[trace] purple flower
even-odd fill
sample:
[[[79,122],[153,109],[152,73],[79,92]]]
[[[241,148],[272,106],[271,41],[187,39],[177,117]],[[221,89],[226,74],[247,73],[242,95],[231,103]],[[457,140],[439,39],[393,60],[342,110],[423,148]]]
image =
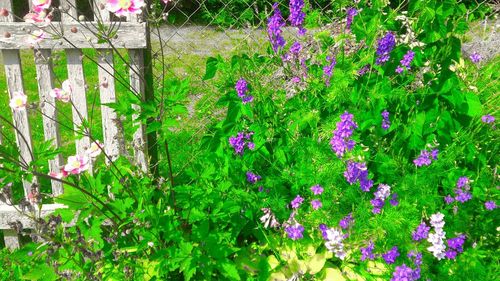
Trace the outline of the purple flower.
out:
[[[464,176],[465,177],[461,177],[457,180],[456,187],[458,188],[462,188],[469,184],[469,180],[468,178]]]
[[[267,28],[269,39],[271,43],[273,51],[277,53],[281,47],[282,48],[285,46],[286,42],[283,36],[282,37],[282,32],[281,28],[285,26],[286,24],[281,14],[281,12],[278,8],[278,3],[273,3],[273,9],[274,13],[268,20],[268,26]]]
[[[382,38],[378,40],[378,46],[376,52],[377,55],[376,62],[377,65],[382,65],[384,64],[388,61],[390,57],[390,53],[393,49],[394,48],[396,43],[394,34],[391,32],[387,32],[385,36]]]
[[[238,96],[239,97],[242,99],[243,104],[245,104],[253,101],[253,96],[249,95],[246,94],[248,90],[248,85],[245,79],[241,78],[237,81],[237,82],[235,86]]]
[[[236,154],[240,155],[241,156],[243,155],[245,146],[249,149],[252,150],[256,147],[255,146],[253,142],[250,142],[251,137],[253,134],[253,132],[246,133],[242,132],[238,132],[237,136],[231,136],[229,139],[229,143],[234,149]]]
[[[397,198],[399,196],[395,193],[393,193],[391,197],[390,204],[393,206],[398,206],[399,204],[399,202]]]
[[[372,211],[374,214],[378,214],[382,211],[381,210],[385,204],[385,201],[390,195],[391,186],[384,184],[379,184],[377,190],[374,194],[375,198],[370,201],[373,207]]]
[[[381,114],[382,118],[383,117],[382,123],[382,127],[385,131],[386,130],[390,127],[389,113],[387,110],[384,110]]]
[[[491,115],[488,114],[483,116],[482,115],[481,119],[483,123],[489,124],[494,122],[495,121],[495,117]]]
[[[396,258],[399,257],[400,254],[396,245],[392,249],[387,252],[383,254],[382,253],[382,257],[387,264],[391,264],[395,262]]]
[[[342,158],[346,152],[352,150],[355,144],[355,141],[350,139],[353,133],[354,129],[358,128],[357,123],[353,121],[354,116],[346,111],[340,117],[341,121],[336,124],[336,130],[333,131],[333,135],[330,141],[331,148],[336,154],[338,158]]]
[[[403,58],[400,62],[400,67],[399,65],[395,72],[399,73],[403,72],[405,69],[408,70],[410,69],[411,62],[413,61],[415,53],[411,50],[409,50],[403,57]]]
[[[413,270],[409,267],[404,264],[400,265],[402,266],[397,266],[394,271],[393,276],[391,279],[391,281],[412,281],[416,280],[413,275]]]
[[[325,224],[321,224],[320,223],[319,228],[322,233],[322,235],[325,240],[327,240],[327,232],[326,232],[328,228]]]
[[[373,253],[374,248],[374,244],[371,240],[368,245],[365,247],[361,247],[360,250],[362,255],[361,260],[362,261],[366,260],[367,259],[372,260],[376,257],[375,256]]]
[[[370,66],[370,64],[368,64],[364,65],[361,69],[358,70],[358,75],[361,76],[365,75],[370,69],[371,64]]]
[[[353,218],[352,213],[350,213],[341,220],[340,219],[339,225],[342,229],[346,229],[349,228],[349,227],[353,221]]]
[[[454,238],[451,238],[447,240],[447,243],[449,247],[450,248],[457,251],[458,253],[462,253],[463,251],[463,246],[466,239],[466,236],[462,234]]]
[[[332,75],[333,69],[334,68],[336,64],[336,60],[335,57],[327,56],[326,59],[329,64],[323,67],[323,73],[325,77],[325,84],[328,86],[330,86],[330,80]]]
[[[294,42],[290,48],[290,53],[296,56],[298,56],[300,52],[302,49],[302,45],[298,42]]]
[[[300,77],[296,77],[298,76],[294,77],[290,80],[294,83],[299,83],[301,81]]]
[[[322,207],[322,202],[319,200],[312,200],[311,203],[313,209],[316,210]]]
[[[286,227],[285,230],[289,238],[293,240],[297,240],[303,238],[303,234],[304,228],[302,225],[298,224],[295,225]]]
[[[489,210],[493,210],[497,208],[498,207],[495,202],[496,201],[487,201],[486,203],[485,201],[485,205],[484,203],[486,209]]]
[[[430,228],[426,223],[422,222],[416,229],[412,234],[412,239],[415,241],[420,241],[426,239],[427,239],[430,229]]]
[[[477,64],[478,63],[482,60],[482,58],[480,54],[476,52],[472,53],[469,57],[473,63]]]
[[[455,200],[454,198],[449,195],[447,195],[444,199],[444,200],[446,204],[450,204],[454,202]]]
[[[456,251],[452,250],[448,250],[445,252],[445,256],[446,258],[454,260],[456,257],[458,253]]]
[[[347,15],[346,20],[346,29],[349,30],[351,30],[350,29],[354,16],[356,16],[358,12],[357,9],[356,9],[352,7],[348,7],[346,11]]]
[[[298,27],[299,31],[298,34],[301,35],[305,34],[306,30],[302,27],[306,14],[301,10],[304,8],[304,1],[302,0],[290,0],[289,5],[290,13],[289,20],[292,26],[294,27]]]
[[[260,176],[249,171],[246,174],[247,180],[249,183],[254,184],[258,181],[261,180],[261,176]]]
[[[431,151],[431,156],[433,160],[437,160],[438,159],[438,155],[439,151],[438,149],[435,149]]]
[[[310,188],[313,193],[313,194],[317,195],[321,195],[322,194],[324,190],[321,185],[317,184],[319,185],[315,185]]]
[[[431,161],[429,153],[427,150],[422,150],[418,158],[413,161],[414,163],[417,167],[424,166],[424,165],[426,166],[430,165],[432,161]]]
[[[470,191],[470,184],[469,186],[470,180],[466,177],[460,177],[457,182],[456,187],[455,191],[454,189],[455,195],[456,195],[454,199],[459,202],[463,203],[472,199],[472,194],[468,191]]]
[[[349,184],[353,184],[357,181],[359,181],[360,185],[362,191],[369,192],[371,187],[373,186],[373,181],[368,179],[368,171],[365,163],[361,163],[352,161],[348,161],[346,171],[344,172],[344,176]]]
[[[291,203],[292,208],[296,209],[299,208],[302,203],[303,203],[304,199],[299,195],[297,195],[296,198],[293,199]]]

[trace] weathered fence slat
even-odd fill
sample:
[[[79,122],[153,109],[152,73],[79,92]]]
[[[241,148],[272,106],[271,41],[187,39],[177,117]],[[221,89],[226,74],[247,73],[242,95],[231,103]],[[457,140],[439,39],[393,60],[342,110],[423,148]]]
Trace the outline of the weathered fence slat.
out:
[[[113,59],[113,52],[110,50],[98,50],[98,72],[100,92],[101,108],[104,143],[104,150],[111,160],[116,159],[121,154],[123,154],[124,149],[123,140],[124,142],[123,130],[117,113],[105,104],[117,102],[116,101]]]
[[[0,49],[31,49],[33,45],[32,41],[34,40],[33,32],[39,29],[46,29],[46,38],[36,44],[38,48],[45,49],[63,49],[76,48],[80,49],[91,48],[110,48],[109,44],[100,41],[94,34],[99,31],[96,30],[97,22],[83,22],[79,23],[71,22],[60,25],[54,24],[50,27],[43,27],[39,28],[31,23],[17,22],[15,23],[3,23],[0,27]],[[111,39],[111,43],[118,48],[136,49],[145,48],[145,23],[135,23],[121,22],[113,25],[113,32],[116,32]],[[8,37],[2,36],[7,32],[11,35]],[[90,30],[81,26],[86,25]],[[64,34],[64,38],[60,37]]]
[[[45,140],[51,141],[55,148],[60,148],[61,142],[57,113],[57,109],[55,99],[50,95],[51,91],[54,87],[54,78],[51,57],[52,54],[50,50],[44,49],[39,50],[34,50],[37,75],[38,87],[40,99],[40,106],[42,114]],[[54,159],[49,161],[49,168],[51,172],[59,172],[63,163],[63,159],[61,154],[58,154]],[[54,196],[62,194],[63,187],[61,182],[52,180],[52,192]]]
[[[130,76],[130,82],[131,90],[140,96],[142,102],[145,97],[144,81],[139,74],[144,73],[144,59],[142,50],[129,50]],[[138,130],[134,134],[133,138],[134,158],[136,163],[140,165],[142,171],[146,172],[148,169],[147,150],[146,133],[146,129],[144,125],[138,122],[134,125],[139,126]],[[135,110],[140,110],[140,106],[136,105],[132,105]],[[139,117],[135,114],[132,118],[135,120]]]
[[[15,92],[20,92],[24,93],[23,78],[19,50],[3,50],[2,53],[5,67],[5,71],[9,96],[12,97]],[[20,161],[24,162],[27,164],[32,161],[32,142],[27,110],[17,111],[12,110],[13,114],[13,123],[18,129],[15,134],[17,143],[20,150]],[[3,230],[5,244],[8,248],[13,249],[18,248],[20,244],[18,235],[15,230],[7,229]],[[0,6],[12,12],[13,8],[11,0],[0,0]],[[25,195],[29,194],[31,187],[31,183],[24,180],[23,185]],[[14,18],[12,14],[7,17],[3,17],[3,20],[14,21]],[[4,212],[0,211],[0,216],[4,215],[8,216],[14,214],[11,212]],[[0,209],[7,208],[8,206],[0,203]]]

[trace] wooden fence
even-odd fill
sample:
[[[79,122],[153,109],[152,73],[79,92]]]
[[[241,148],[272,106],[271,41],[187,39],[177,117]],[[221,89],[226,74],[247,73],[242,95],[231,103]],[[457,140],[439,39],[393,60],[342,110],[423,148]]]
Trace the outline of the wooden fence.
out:
[[[35,45],[34,54],[40,103],[40,109],[43,115],[44,140],[51,141],[56,148],[62,147],[58,119],[57,103],[49,93],[55,87],[53,67],[50,59],[53,50],[63,50],[66,54],[68,78],[72,87],[71,99],[74,128],[77,132],[88,117],[88,110],[82,49],[97,49],[97,58],[100,98],[102,104],[115,103],[115,84],[112,46],[116,48],[127,49],[129,57],[129,81],[131,90],[140,95],[143,99],[147,99],[146,88],[151,92],[150,84],[143,74],[151,71],[151,64],[144,61],[150,57],[150,42],[147,25],[137,16],[128,16],[125,23],[124,18],[118,23],[112,21],[112,16],[100,4],[106,0],[97,0],[93,3],[94,11],[94,20],[89,22],[79,21],[77,0],[60,0],[60,7],[67,12],[61,13],[61,22],[53,22],[50,28],[56,28],[64,37],[53,37],[44,39]],[[33,32],[39,28],[36,24],[16,20],[16,16],[22,19],[23,15],[14,15],[13,1],[28,1],[31,8],[31,0],[0,0],[0,7],[11,11],[7,17],[0,16],[0,48],[4,62],[7,85],[0,85],[2,92],[6,87],[11,98],[17,92],[24,92],[22,64],[20,58],[20,50],[34,48],[29,42]],[[121,122],[116,122],[119,117],[111,108],[101,105],[104,150],[112,160],[125,152],[123,130],[119,128]],[[0,202],[0,229],[3,233],[6,247],[15,248],[20,247],[18,233],[9,227],[10,222],[20,221],[25,229],[33,228],[33,221],[16,211],[16,207]],[[33,161],[33,144],[27,110],[13,111],[13,123],[18,129],[15,134],[22,162],[28,163]],[[135,161],[145,171],[148,167],[147,139],[144,126],[140,125],[132,140]],[[111,45],[98,40],[93,32],[97,25],[96,18],[108,25],[118,26]],[[82,154],[92,142],[88,136],[75,139],[77,154]],[[37,216],[45,216],[59,208],[65,208],[60,204],[44,204]],[[64,164],[62,155],[59,155],[48,163],[51,171],[58,172]],[[56,197],[64,192],[62,184],[57,181],[51,181],[52,193]],[[25,196],[29,195],[32,184],[25,179],[23,183]],[[9,105],[0,105],[2,109]]]

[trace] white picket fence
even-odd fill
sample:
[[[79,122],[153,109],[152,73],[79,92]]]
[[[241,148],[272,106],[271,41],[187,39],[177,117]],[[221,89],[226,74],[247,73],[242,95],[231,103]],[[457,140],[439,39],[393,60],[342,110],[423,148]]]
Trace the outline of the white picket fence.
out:
[[[49,92],[55,87],[52,65],[50,58],[53,50],[62,50],[66,53],[68,78],[72,86],[72,110],[74,129],[79,128],[84,120],[88,119],[88,113],[82,49],[97,49],[98,77],[101,103],[106,104],[116,102],[113,57],[113,51],[108,44],[98,43],[98,39],[88,30],[82,26],[95,26],[97,22],[79,22],[76,4],[77,0],[60,0],[62,9],[68,9],[66,14],[62,13],[61,22],[53,22],[53,26],[63,32],[65,38],[47,38],[40,42],[34,50],[40,106],[43,116],[43,124],[45,140],[51,141],[55,147],[61,147],[60,130],[58,125],[57,104]],[[126,22],[112,23],[110,13],[99,8],[99,3],[106,0],[94,0],[94,17],[118,26],[117,32],[112,42],[115,48],[128,49],[130,70],[129,77],[131,90],[145,97],[145,79],[141,75],[144,71],[144,55],[148,50],[149,41],[146,24],[141,22],[137,16],[129,16]],[[23,77],[20,50],[31,49],[30,32],[39,28],[34,23],[16,22],[12,12],[6,17],[0,16],[0,50],[3,56],[7,85],[0,85],[2,92],[7,87],[10,97],[16,92],[24,92],[23,80],[33,77]],[[114,121],[120,117],[108,106],[101,106],[104,150],[113,159],[125,152],[123,131],[118,127],[119,122]],[[3,233],[6,247],[11,248],[20,247],[18,234],[9,226],[10,222],[20,221],[25,229],[33,228],[33,222],[16,210],[15,206],[6,205],[0,201],[0,229]],[[22,160],[28,163],[32,161],[33,142],[28,117],[28,110],[13,111],[13,124],[17,127],[16,140]],[[133,144],[135,161],[145,171],[148,166],[148,161],[145,128],[141,125],[134,135]],[[91,145],[89,137],[75,139],[77,154],[82,154]],[[63,156],[59,155],[48,163],[51,171],[58,172],[64,163]],[[45,204],[37,215],[44,216],[65,205],[57,204]],[[31,0],[0,0],[0,7],[13,12],[13,1],[29,1],[31,6]],[[56,196],[65,192],[60,182],[52,181],[52,194]],[[23,184],[25,197],[29,194],[32,183],[25,180]],[[9,105],[0,105],[3,110]],[[21,19],[24,15],[18,15]]]

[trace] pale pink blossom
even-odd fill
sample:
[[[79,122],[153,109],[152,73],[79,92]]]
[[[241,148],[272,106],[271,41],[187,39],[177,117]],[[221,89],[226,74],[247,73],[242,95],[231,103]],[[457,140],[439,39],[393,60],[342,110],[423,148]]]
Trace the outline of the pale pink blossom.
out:
[[[36,13],[30,13],[26,14],[23,18],[25,22],[30,23],[43,23],[50,24],[52,20],[52,14],[48,14],[47,12],[43,11]]]
[[[70,101],[71,96],[72,92],[72,88],[71,84],[69,80],[65,80],[62,84],[62,89],[56,88],[52,89],[49,95],[61,101],[66,103]]]
[[[126,16],[129,14],[141,14],[142,12],[142,7],[145,6],[144,0],[107,0],[106,7],[107,10],[113,13],[118,16]]]
[[[33,10],[38,13],[44,11],[44,10],[49,8],[51,4],[52,0],[32,0],[33,6]]]
[[[67,163],[64,167],[63,170],[68,173],[71,174],[79,174],[89,169],[89,163],[90,161],[88,156],[86,155],[78,155],[74,156],[70,156],[68,159]]]
[[[32,37],[32,38],[29,39],[29,43],[34,45],[35,44],[36,44],[49,37],[47,35],[43,30],[39,29],[32,32],[34,33],[31,33]]]
[[[25,110],[27,102],[27,97],[24,93],[20,92],[14,92],[14,93],[10,101],[9,106],[15,111]]]
[[[49,173],[49,176],[53,178],[60,179],[61,179],[67,176],[68,174],[67,172],[62,169],[61,171],[57,172],[52,171],[52,172]]]
[[[101,154],[102,150],[104,147],[104,145],[97,140],[96,141],[92,143],[85,153],[90,157],[93,158],[95,158]]]

